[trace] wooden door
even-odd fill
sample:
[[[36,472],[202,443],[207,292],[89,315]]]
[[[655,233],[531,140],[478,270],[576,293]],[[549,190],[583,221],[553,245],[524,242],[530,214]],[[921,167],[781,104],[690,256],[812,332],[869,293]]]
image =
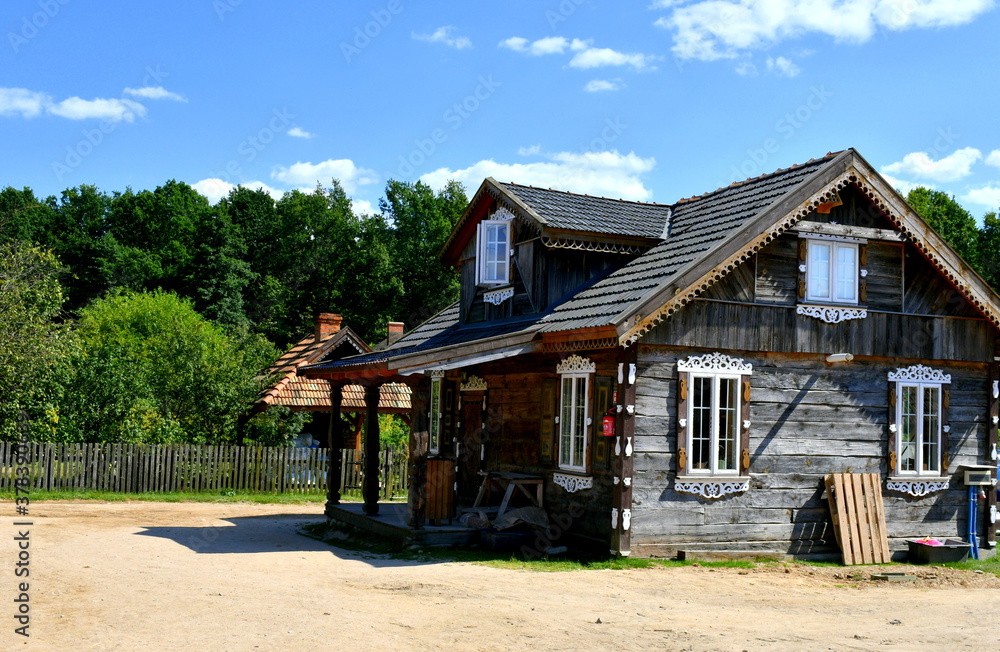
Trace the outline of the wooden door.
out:
[[[483,478],[477,473],[481,468],[481,452],[484,441],[483,434],[483,418],[482,409],[485,393],[477,390],[477,392],[463,392],[461,398],[462,403],[460,413],[458,468],[458,505],[472,506]]]

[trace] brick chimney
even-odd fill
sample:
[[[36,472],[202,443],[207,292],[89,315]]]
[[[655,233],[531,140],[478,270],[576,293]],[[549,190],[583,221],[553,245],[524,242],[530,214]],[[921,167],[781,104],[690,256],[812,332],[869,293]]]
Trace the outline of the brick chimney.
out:
[[[315,324],[315,331],[316,339],[320,341],[328,339],[340,330],[343,317],[339,314],[329,313],[321,313],[316,317]]]
[[[388,322],[388,334],[387,343],[391,345],[401,338],[404,333],[404,322]]]

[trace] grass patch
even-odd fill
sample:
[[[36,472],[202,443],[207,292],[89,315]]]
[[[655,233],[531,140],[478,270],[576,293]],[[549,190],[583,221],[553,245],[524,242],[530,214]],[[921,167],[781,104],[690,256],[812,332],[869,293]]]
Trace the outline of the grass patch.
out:
[[[155,492],[133,493],[85,490],[81,491],[41,491],[27,494],[32,502],[85,500],[90,501],[118,502],[137,501],[174,503],[185,502],[212,503],[306,504],[323,504],[326,498],[325,494],[272,494],[244,493],[233,491],[189,493],[185,492]],[[0,500],[14,500],[15,494],[11,491],[0,492]]]
[[[974,571],[978,570],[1000,577],[1000,558],[996,557],[985,560],[970,560],[962,562],[951,562],[940,564],[942,566],[963,570]]]

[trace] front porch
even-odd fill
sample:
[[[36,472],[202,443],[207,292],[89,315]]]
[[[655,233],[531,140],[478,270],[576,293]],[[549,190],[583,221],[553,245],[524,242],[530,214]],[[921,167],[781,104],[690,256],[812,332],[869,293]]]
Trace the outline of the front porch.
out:
[[[438,547],[466,547],[478,542],[478,530],[455,525],[427,525],[417,528],[407,525],[408,506],[404,503],[379,502],[378,513],[374,515],[366,515],[363,503],[351,503],[327,504],[325,514],[329,522],[345,524],[369,533],[421,546]]]

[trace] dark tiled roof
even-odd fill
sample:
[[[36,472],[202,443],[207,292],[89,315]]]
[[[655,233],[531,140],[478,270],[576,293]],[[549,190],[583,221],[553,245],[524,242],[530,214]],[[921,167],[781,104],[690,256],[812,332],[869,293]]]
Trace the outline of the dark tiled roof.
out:
[[[559,331],[606,325],[633,303],[642,299],[688,265],[701,257],[741,226],[831,160],[833,154],[821,159],[730,186],[705,195],[681,200],[674,206],[668,239],[559,306],[543,320],[542,331]]]
[[[541,217],[549,228],[591,233],[661,239],[670,214],[669,205],[611,199],[538,188],[510,183],[498,183],[504,190],[518,197]]]

